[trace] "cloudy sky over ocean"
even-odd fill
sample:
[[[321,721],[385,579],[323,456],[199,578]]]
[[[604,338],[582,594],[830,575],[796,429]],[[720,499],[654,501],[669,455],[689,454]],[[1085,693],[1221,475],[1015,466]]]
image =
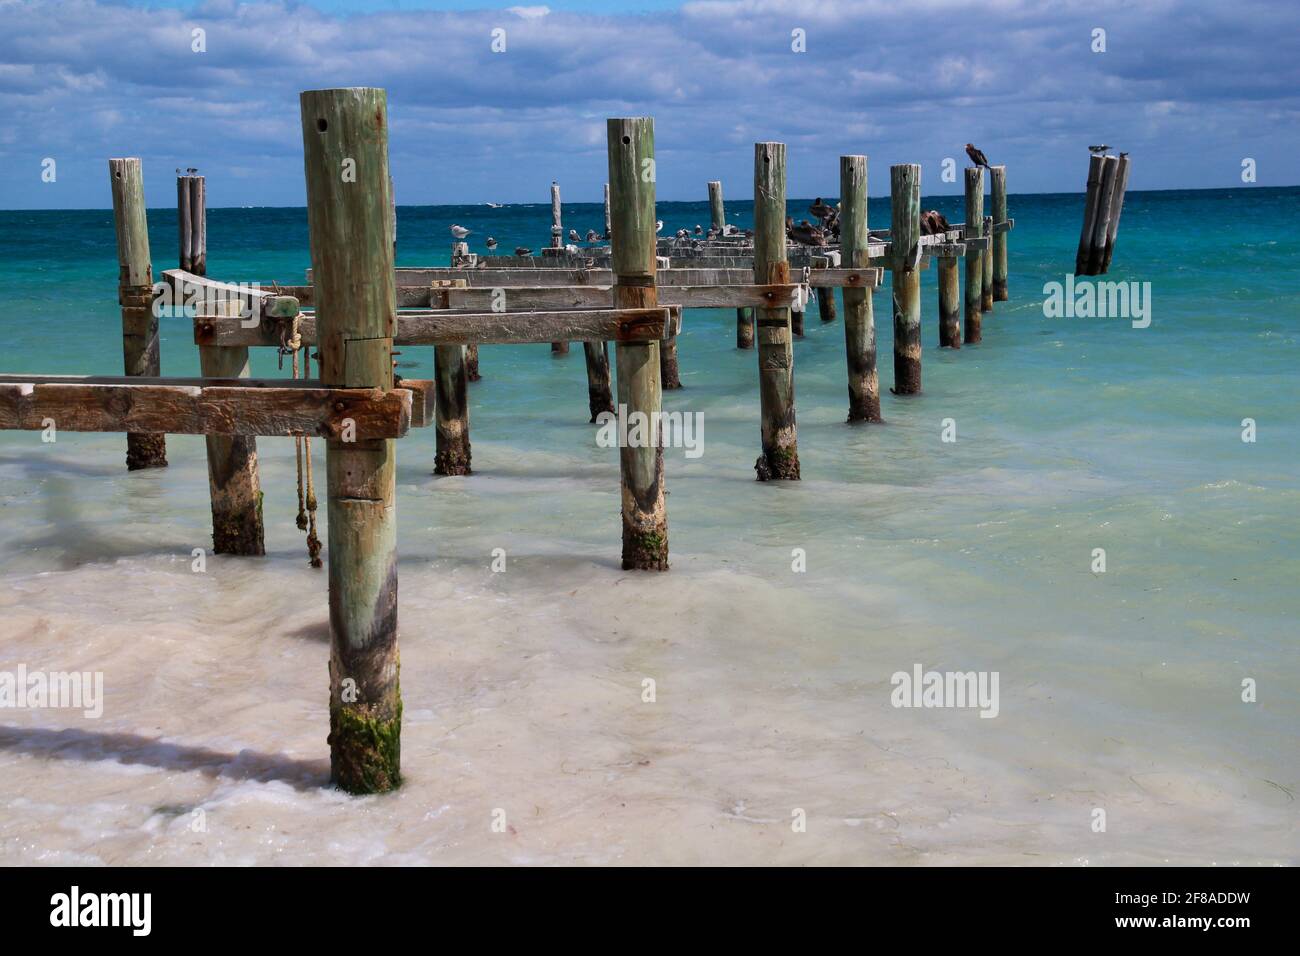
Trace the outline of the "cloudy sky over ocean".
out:
[[[209,205],[302,205],[304,195],[297,93],[308,88],[373,85],[389,90],[392,163],[399,203],[546,202],[549,181],[560,179],[568,201],[598,200],[605,177],[604,117],[649,114],[656,120],[660,199],[704,199],[704,181],[720,177],[738,199],[752,184],[752,142],[777,139],[789,144],[791,195],[835,193],[839,153],[871,156],[871,192],[885,193],[888,163],[921,162],[925,193],[958,193],[961,184],[941,182],[941,163],[972,140],[995,162],[1007,162],[1012,192],[1078,191],[1085,177],[1087,144],[1104,142],[1135,155],[1132,189],[1240,186],[1242,159],[1255,159],[1259,185],[1300,184],[1300,7],[1283,3],[1099,2],[1088,5],[1013,0],[777,3],[761,0],[607,3],[580,0],[485,10],[448,2],[322,0],[312,3],[111,3],[104,0],[0,0],[0,208],[107,207],[106,158],[127,154],[144,158],[150,205],[174,202],[173,167],[197,166],[209,176]],[[56,160],[57,181],[42,182],[42,161]],[[805,31],[806,52],[792,51],[794,30]],[[504,30],[505,52],[493,52],[493,30]],[[195,52],[194,30],[205,30],[205,52]],[[1094,52],[1097,29],[1105,30],[1105,52]]]

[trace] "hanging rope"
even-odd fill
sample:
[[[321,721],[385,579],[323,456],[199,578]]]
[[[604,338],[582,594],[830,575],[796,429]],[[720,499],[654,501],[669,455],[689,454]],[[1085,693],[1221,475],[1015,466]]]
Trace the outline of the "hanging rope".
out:
[[[314,568],[322,567],[320,540],[317,535],[316,511],[317,503],[312,472],[312,461],[310,437],[305,435],[294,435],[296,460],[298,512],[296,522],[298,528],[307,532],[307,547],[310,565]],[[281,369],[285,353],[292,355],[292,376],[295,380],[310,378],[310,351],[304,351],[299,325],[299,319],[296,315],[290,322],[281,322],[279,331],[280,343],[279,352]]]

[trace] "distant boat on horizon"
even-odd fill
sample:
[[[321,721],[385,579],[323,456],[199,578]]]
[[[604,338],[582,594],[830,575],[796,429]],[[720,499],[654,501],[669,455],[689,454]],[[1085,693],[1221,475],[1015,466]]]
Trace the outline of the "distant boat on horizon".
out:
[[[493,202],[487,202],[484,204],[491,208],[503,208],[504,204]]]

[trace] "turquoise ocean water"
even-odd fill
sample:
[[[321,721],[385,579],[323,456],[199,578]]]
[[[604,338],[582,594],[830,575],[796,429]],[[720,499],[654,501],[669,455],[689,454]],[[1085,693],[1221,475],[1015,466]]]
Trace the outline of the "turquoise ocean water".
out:
[[[1072,271],[1082,196],[1011,196],[1010,299],[985,316],[983,344],[954,352],[937,349],[936,268],[923,273],[923,395],[893,397],[888,284],[875,295],[885,425],[847,426],[843,327],[809,314],[795,353],[801,484],[756,485],[751,468],[759,450],[756,353],[734,349],[734,311],[687,311],[679,345],[683,390],[664,394],[665,409],[704,413],[704,456],[667,452],[672,573],[635,580],[619,571],[617,455],[594,444],[580,348],[554,359],[546,346],[482,348],[482,381],[470,387],[474,476],[432,478],[433,429],[414,431],[398,445],[406,790],[359,831],[336,799],[288,786],[282,813],[312,811],[337,845],[379,859],[465,859],[691,861],[701,845],[723,860],[764,859],[750,831],[785,829],[796,805],[835,822],[819,838],[772,853],[787,861],[1295,862],[1300,544],[1300,239],[1268,224],[1300,215],[1300,188],[1130,193],[1109,280],[1151,282],[1151,326],[1138,330],[1125,318],[1045,318],[1043,285]],[[106,859],[147,859],[142,837],[168,831],[147,809],[174,797],[235,817],[255,803],[298,771],[194,775],[207,758],[159,758],[151,747],[160,734],[206,752],[289,754],[316,781],[325,730],[324,582],[305,567],[295,529],[291,446],[261,441],[270,556],[240,565],[216,558],[202,584],[189,572],[190,550],[208,543],[202,440],[170,437],[168,471],[127,476],[122,436],[0,434],[0,664],[104,668],[114,733],[143,736],[134,762],[57,713],[1,718],[0,765],[34,782],[10,785],[0,817],[3,859],[81,860],[97,841],[66,822],[75,791],[100,793]],[[121,373],[111,212],[0,212],[0,372]],[[304,209],[212,209],[208,217],[210,277],[299,283],[310,262]],[[398,265],[446,264],[452,221],[472,228],[471,249],[493,234],[503,251],[546,242],[549,206],[399,207]],[[1000,672],[1000,717],[889,707],[891,673],[925,668]],[[524,787],[546,839],[506,854],[459,823]],[[188,321],[163,320],[163,374],[199,374]],[[155,274],[176,263],[174,210],[149,211]],[[259,646],[246,670],[201,655],[224,632]],[[139,806],[103,778],[105,764],[133,764],[151,791]],[[708,221],[707,203],[660,203],[666,233]],[[656,675],[664,703],[655,724],[631,714],[645,673]],[[234,835],[205,859],[266,860],[260,843]],[[600,205],[565,204],[565,229],[601,228]],[[209,703],[213,668],[244,689],[234,708]],[[432,378],[432,348],[405,348],[402,375]],[[614,792],[613,826],[575,820]],[[509,574],[487,570],[495,546],[510,554]],[[253,374],[279,375],[274,354],[259,353]],[[924,201],[960,221],[959,197]],[[873,199],[870,225],[887,226],[888,201]],[[747,226],[751,204],[729,202],[729,219]],[[1089,827],[1095,807],[1110,812],[1106,834]],[[257,689],[271,683],[282,707],[267,709]],[[1094,548],[1106,549],[1106,573],[1092,572]],[[794,548],[807,553],[807,572],[791,571]],[[944,419],[955,421],[957,441],[941,442]],[[1257,441],[1242,442],[1245,418],[1256,422]]]

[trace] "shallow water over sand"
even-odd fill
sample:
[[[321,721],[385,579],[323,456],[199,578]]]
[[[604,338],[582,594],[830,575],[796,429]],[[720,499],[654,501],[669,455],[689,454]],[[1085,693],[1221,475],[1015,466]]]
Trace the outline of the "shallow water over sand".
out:
[[[0,669],[103,671],[106,701],[97,721],[68,710],[0,710],[0,863],[339,863],[1255,863],[1296,861],[1298,523],[1295,242],[1254,247],[1231,221],[1251,200],[1141,193],[1129,200],[1114,278],[1154,279],[1154,324],[1140,331],[1121,321],[1044,319],[1040,288],[1072,262],[1077,198],[1015,197],[1011,299],[986,318],[984,344],[952,354],[935,350],[934,271],[924,274],[925,394],[908,400],[884,396],[885,427],[846,427],[842,329],[810,315],[796,354],[802,483],[754,484],[758,436],[753,352],[736,352],[729,312],[688,312],[680,345],[684,390],[666,395],[665,408],[704,413],[704,456],[667,453],[672,573],[634,576],[618,569],[617,459],[587,424],[581,349],[553,360],[545,347],[482,349],[484,380],[471,387],[474,476],[432,478],[433,431],[415,431],[398,445],[404,789],[391,796],[353,799],[328,789],[325,575],[308,568],[296,528],[292,448],[286,440],[260,442],[270,554],[264,559],[208,558],[204,574],[191,571],[192,549],[210,545],[202,439],[170,436],[166,471],[126,474],[122,436],[0,434]],[[111,254],[87,240],[92,267],[53,260],[47,286],[0,320],[6,367],[50,371],[116,371]],[[891,674],[923,668],[1000,673],[1000,713],[891,707]],[[1173,271],[1136,239],[1173,235],[1190,218],[1242,247],[1235,272],[1216,257]],[[210,273],[298,277],[306,245],[281,253],[269,242],[211,262]],[[83,336],[54,356],[37,347],[33,325],[70,313]],[[163,370],[184,375],[197,365],[181,328],[168,328]],[[887,290],[876,297],[884,387],[890,383]],[[431,375],[431,349],[406,349],[404,375]],[[431,262],[442,244],[410,242],[399,262]],[[211,248],[236,248],[217,228],[222,217],[274,212],[213,210]],[[3,237],[25,234],[38,257],[41,230],[5,219]],[[1240,441],[1242,417],[1258,420],[1259,441]],[[1258,703],[1241,702],[1242,679],[1258,681]],[[1107,549],[1107,573],[1090,571],[1095,547]],[[507,552],[506,573],[489,570],[494,547]],[[957,442],[940,441],[943,418],[956,420]],[[1106,809],[1107,832],[1092,832],[1093,809]],[[807,572],[791,571],[794,548],[806,552]],[[1300,205],[1294,190],[1271,201]]]

